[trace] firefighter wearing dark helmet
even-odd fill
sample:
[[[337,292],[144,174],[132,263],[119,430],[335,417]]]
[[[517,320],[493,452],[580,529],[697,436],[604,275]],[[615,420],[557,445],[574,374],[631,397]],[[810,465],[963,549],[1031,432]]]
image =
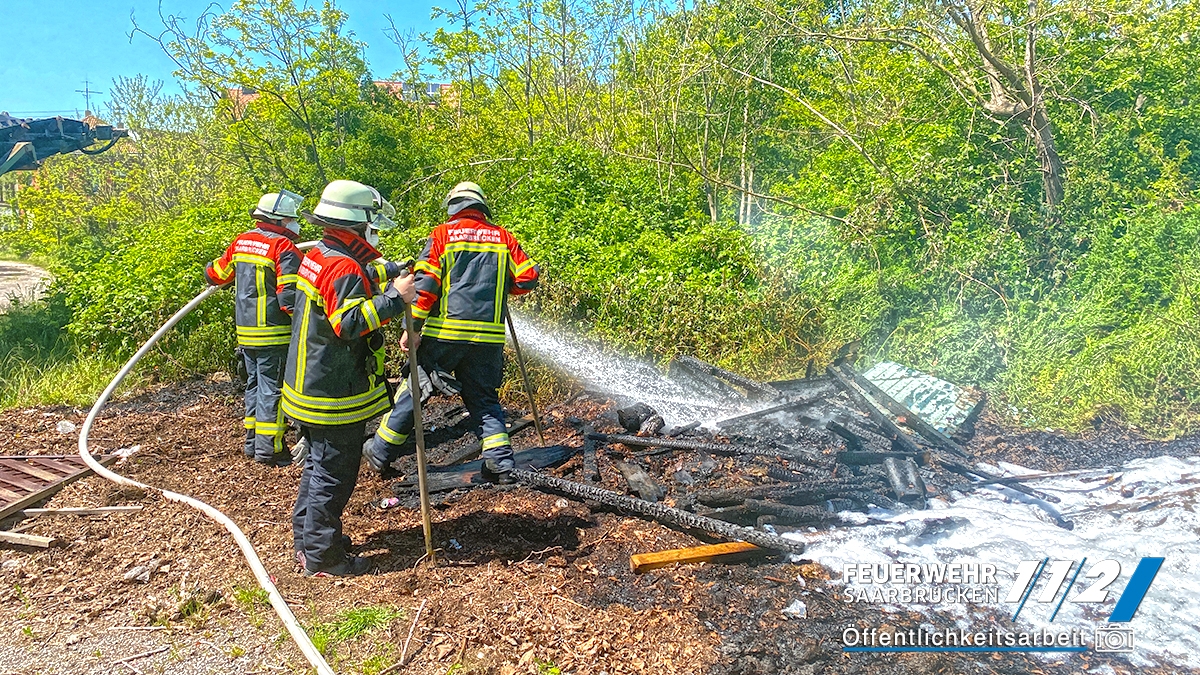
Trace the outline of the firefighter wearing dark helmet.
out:
[[[299,235],[298,210],[303,197],[287,190],[263,195],[250,213],[256,226],[236,237],[221,257],[209,263],[205,271],[208,282],[216,286],[235,282],[235,316],[237,343],[246,368],[244,425],[245,431],[244,453],[247,457],[264,464],[285,464],[291,461],[291,455],[284,453],[285,428],[280,408],[280,389],[290,338],[296,279],[302,255],[293,242]]]
[[[452,188],[444,203],[450,220],[434,228],[414,269],[419,297],[413,309],[414,319],[423,324],[417,358],[421,369],[440,390],[459,390],[482,442],[485,473],[498,482],[507,482],[514,466],[512,449],[497,391],[502,382],[507,296],[529,293],[538,283],[539,269],[510,232],[490,221],[490,208],[479,185],[465,181]],[[380,472],[397,459],[414,426],[411,393],[405,386],[376,433],[363,447],[363,453],[374,470]]]
[[[416,298],[412,276],[399,264],[380,262],[376,230],[393,228],[394,209],[371,187],[352,181],[335,180],[326,187],[317,206],[303,217],[324,229],[323,238],[305,257],[299,268],[297,285],[298,295],[283,393],[283,412],[298,424],[309,443],[309,455],[303,471],[293,517],[294,543],[297,559],[306,575],[337,576],[363,574],[369,566],[364,559],[348,555],[349,540],[343,535],[341,516],[356,483],[366,422],[387,410],[390,404],[383,369],[383,336],[380,329]]]

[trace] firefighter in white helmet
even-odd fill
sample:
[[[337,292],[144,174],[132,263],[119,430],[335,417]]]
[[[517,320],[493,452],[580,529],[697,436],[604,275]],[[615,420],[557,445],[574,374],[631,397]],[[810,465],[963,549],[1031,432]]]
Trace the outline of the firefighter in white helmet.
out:
[[[490,221],[490,206],[480,186],[470,181],[457,184],[443,201],[450,220],[434,228],[414,268],[419,297],[413,308],[414,318],[423,324],[418,362],[434,389],[460,392],[481,441],[485,476],[499,483],[509,482],[514,465],[513,453],[498,394],[503,377],[503,351],[505,340],[505,314],[509,295],[522,295],[536,288],[540,268],[524,251],[512,233]],[[411,393],[404,386],[390,412],[386,415],[373,438],[364,445],[363,452],[374,470],[381,473],[403,452],[414,426]]]
[[[405,302],[412,302],[416,295],[412,277],[405,266],[383,261],[376,247],[378,230],[394,228],[394,208],[373,188],[354,181],[335,180],[326,187],[317,206],[303,217],[324,229],[323,239],[305,255],[298,274],[296,314],[283,391],[283,409],[287,417],[298,423],[310,446],[293,515],[294,547],[304,574],[330,577],[365,573],[370,565],[363,559],[349,555],[349,543],[342,531],[341,515],[356,483],[367,421],[390,408],[384,369],[382,326],[403,312]]]
[[[285,191],[264,194],[250,212],[255,227],[237,236],[221,257],[208,264],[205,276],[210,284],[221,285],[235,282],[235,316],[237,340],[246,371],[244,424],[245,432],[244,455],[261,463],[273,465],[289,463],[292,457],[284,451],[285,426],[280,407],[280,391],[290,340],[296,281],[302,255],[293,242],[299,235],[298,211],[303,199],[299,194]]]

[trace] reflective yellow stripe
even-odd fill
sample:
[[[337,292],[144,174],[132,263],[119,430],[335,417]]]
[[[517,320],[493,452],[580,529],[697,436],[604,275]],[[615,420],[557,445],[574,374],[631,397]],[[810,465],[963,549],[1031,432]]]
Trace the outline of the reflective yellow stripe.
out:
[[[459,319],[438,316],[430,319],[430,324],[439,326],[444,325],[449,328],[462,329],[490,330],[494,331],[503,332],[504,328],[503,324],[494,322]]]
[[[373,262],[371,264],[376,273],[376,279],[381,287],[389,280],[386,273],[386,266],[380,262]]]
[[[237,342],[240,346],[253,348],[262,347],[272,347],[285,346],[289,345],[291,340],[290,335],[285,335],[270,337],[260,337],[244,336],[238,335]]]
[[[498,259],[498,272],[494,302],[494,315],[493,322],[502,326],[503,316],[503,304],[504,296],[507,286],[507,276],[508,256],[500,256]]]
[[[308,298],[323,310],[325,309],[324,301],[322,295],[316,287],[304,277],[298,277],[297,285],[297,289],[301,290]]]
[[[365,302],[366,298],[359,297],[348,300],[329,317],[330,323],[335,330],[339,329],[343,314]]]
[[[244,417],[243,421],[245,429],[250,430],[255,429],[256,425],[256,421],[254,417],[248,417]]]
[[[370,330],[375,330],[381,327],[382,323],[376,308],[371,300],[364,300],[363,305],[363,311],[364,317]]]
[[[264,435],[271,435],[282,434],[286,430],[286,426],[277,422],[262,422],[260,421],[255,423],[254,427],[257,434]]]
[[[343,412],[326,412],[305,407],[301,407],[289,397],[286,391],[281,405],[287,416],[298,421],[312,424],[328,426],[361,422],[370,419],[390,408],[385,393],[376,403],[358,410]]]
[[[365,393],[353,396],[340,398],[310,396],[299,393],[285,382],[283,390],[285,396],[289,397],[299,403],[321,409],[332,410],[344,410],[368,404],[375,398],[382,396],[386,399],[386,387],[381,383]]]
[[[448,275],[443,281],[443,289],[437,305],[439,310],[437,313],[443,316],[448,313],[448,300],[451,289],[452,277]],[[445,255],[443,259],[443,268],[447,270],[453,270],[455,262],[455,257],[452,252]]]
[[[260,326],[237,326],[236,331],[239,335],[262,336],[286,334],[290,334],[291,330],[291,325],[262,325]]]
[[[386,442],[393,445],[401,445],[407,440],[408,436],[394,431],[387,426],[391,416],[395,411],[394,407],[387,412],[381,422],[377,434]]]
[[[485,437],[482,441],[482,449],[486,450],[511,444],[508,433],[498,433]]]
[[[228,268],[221,265],[220,258],[212,261],[213,268],[220,280],[228,280],[233,266],[232,263]]]
[[[291,326],[267,326],[253,327],[237,326],[236,331],[238,345],[249,347],[264,347],[288,345],[291,339]]]
[[[296,274],[286,274],[280,275],[277,279],[277,285],[284,285],[290,283],[297,283],[300,277]]]
[[[441,271],[426,261],[419,261],[414,266],[414,271],[419,272],[425,272],[439,280],[441,280]]]
[[[306,299],[303,305],[301,323],[298,342],[297,352],[295,390],[293,391],[299,392],[303,390],[305,379],[305,374],[307,360],[308,334],[312,305],[311,301],[306,294]],[[288,387],[285,382],[285,389]]]
[[[427,324],[423,331],[423,335],[430,337],[436,337],[448,340],[457,341],[463,341],[479,343],[485,343],[504,344],[506,339],[504,333],[478,332],[452,330],[447,328],[431,327]]]
[[[504,323],[454,319],[438,316],[429,319],[425,325],[437,328],[443,328],[461,331],[471,331],[504,334]]]
[[[430,315],[430,310],[422,309],[415,305],[411,307],[413,317],[417,319],[425,319]]]
[[[519,276],[523,274],[534,267],[537,263],[532,259],[527,259],[526,261],[517,266],[514,272],[514,276]]]
[[[258,266],[268,266],[274,268],[275,262],[268,257],[254,254],[244,253],[235,253],[231,260],[236,263],[246,263]]]
[[[265,280],[265,268],[261,266],[255,266],[256,275],[257,297],[257,309],[258,325],[262,326],[266,325],[267,295]]]
[[[509,252],[508,247],[504,244],[500,244],[476,242],[458,242],[449,244],[444,248],[445,252],[461,252],[465,251],[472,252],[477,252],[498,253],[507,256]]]

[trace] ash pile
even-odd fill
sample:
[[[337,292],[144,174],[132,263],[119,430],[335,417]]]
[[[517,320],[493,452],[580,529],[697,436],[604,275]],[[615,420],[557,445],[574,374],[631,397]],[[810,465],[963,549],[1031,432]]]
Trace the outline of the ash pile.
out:
[[[613,401],[601,392],[587,393],[548,411],[546,436],[553,440],[518,451],[515,478],[525,485],[658,520],[665,524],[721,539],[747,542],[768,549],[798,553],[804,549],[799,540],[780,536],[790,531],[812,532],[828,526],[870,524],[872,509],[923,509],[932,495],[952,496],[986,485],[1024,501],[1046,505],[1051,518],[1064,528],[1072,526],[1050,506],[1057,498],[1022,485],[1019,478],[996,476],[978,465],[960,443],[968,436],[983,399],[981,392],[964,389],[894,364],[880,364],[862,374],[843,362],[829,367],[826,373],[789,381],[759,382],[688,356],[672,361],[666,378],[678,388],[698,394],[690,410],[709,417],[669,424],[654,406],[640,401]],[[476,463],[459,464],[479,450],[471,445],[451,452],[430,471],[430,490],[446,501],[483,482]],[[399,497],[415,500],[416,478],[412,476],[393,485]],[[527,416],[510,425],[514,436],[533,421]],[[515,444],[531,443],[528,433]]]

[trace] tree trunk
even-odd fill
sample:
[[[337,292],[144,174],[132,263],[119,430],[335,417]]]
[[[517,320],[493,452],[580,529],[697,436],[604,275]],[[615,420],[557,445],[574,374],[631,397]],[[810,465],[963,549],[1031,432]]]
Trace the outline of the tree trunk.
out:
[[[1064,194],[1062,161],[1057,151],[1052,124],[1039,96],[1035,103],[1028,122],[1028,130],[1035,144],[1043,180],[1044,201],[1049,210],[1055,210],[1063,199]]]

